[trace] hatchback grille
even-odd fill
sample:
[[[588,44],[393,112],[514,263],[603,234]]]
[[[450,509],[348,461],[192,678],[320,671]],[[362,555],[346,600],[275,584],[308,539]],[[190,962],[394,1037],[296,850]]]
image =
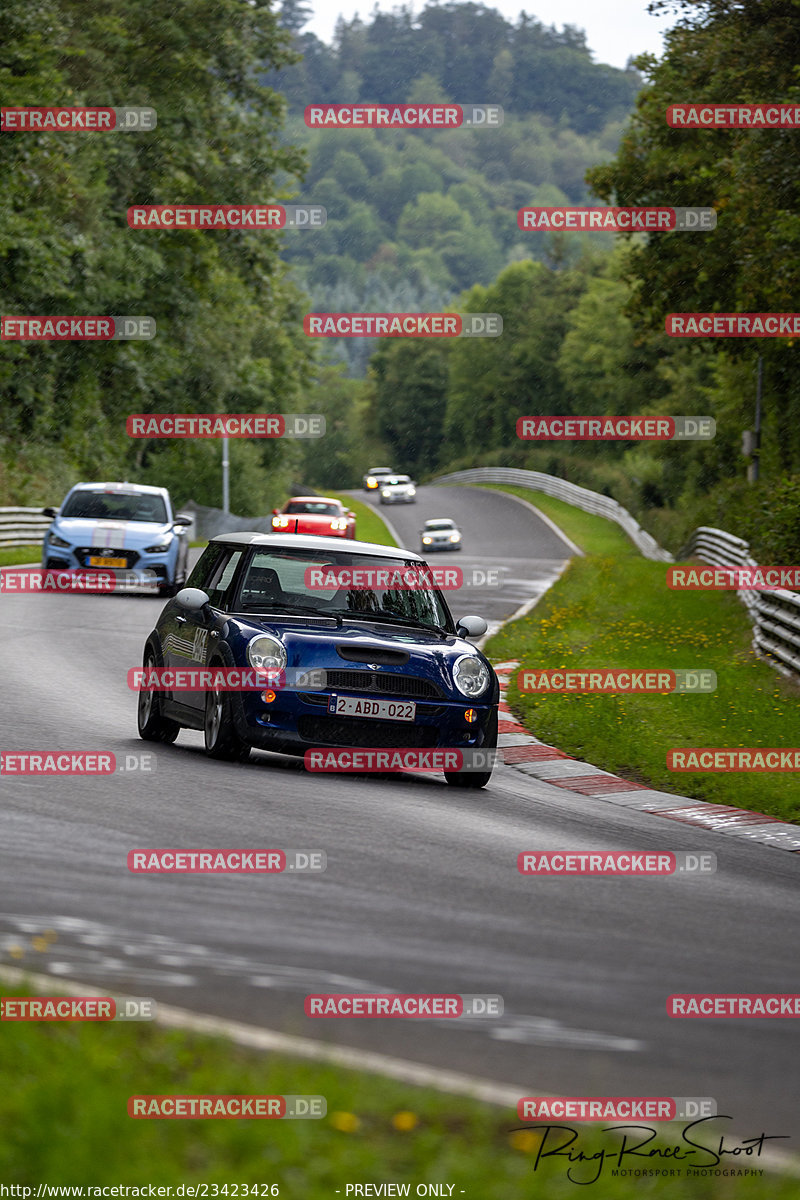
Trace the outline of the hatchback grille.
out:
[[[351,671],[334,669],[326,671],[326,689],[331,690],[345,690],[426,699],[440,699],[443,695],[442,691],[434,682],[414,676],[368,671]]]
[[[124,559],[127,569],[133,568],[139,560],[140,556],[137,551],[107,547],[79,547],[75,549],[75,554],[82,566],[89,567],[89,557],[118,558]]]

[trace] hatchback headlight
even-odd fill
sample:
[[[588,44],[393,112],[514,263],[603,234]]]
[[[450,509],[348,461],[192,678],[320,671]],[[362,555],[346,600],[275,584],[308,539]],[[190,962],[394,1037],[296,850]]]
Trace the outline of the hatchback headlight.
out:
[[[291,519],[285,515],[278,515],[273,517],[272,522],[273,528],[288,528]]]
[[[71,544],[58,536],[54,534],[49,534],[49,543],[52,547],[68,549],[70,548]]]
[[[451,534],[449,540],[454,543],[458,542],[462,539],[460,533],[456,532],[456,533]]]
[[[429,536],[422,537],[422,541],[424,545],[428,545],[432,544],[433,539]]]
[[[171,539],[170,541],[150,546],[145,549],[145,553],[165,553],[170,549]]]
[[[347,519],[343,518],[338,518],[331,521],[331,529],[336,530],[343,531],[347,529],[348,525]]]
[[[378,483],[377,479],[373,476],[368,476],[366,480],[366,484],[368,488],[373,488],[377,487]]]
[[[270,674],[281,672],[285,668],[287,660],[286,650],[282,643],[277,639],[268,635],[257,635],[249,641],[247,648],[247,657],[250,665],[261,672]]]
[[[454,684],[463,695],[473,698],[479,696],[488,688],[490,681],[490,675],[486,666],[480,659],[473,655],[463,655],[455,661],[453,668],[453,676]]]

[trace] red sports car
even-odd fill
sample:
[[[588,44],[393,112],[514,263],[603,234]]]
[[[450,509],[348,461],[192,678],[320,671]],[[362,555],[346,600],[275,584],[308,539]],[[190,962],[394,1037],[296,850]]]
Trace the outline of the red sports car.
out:
[[[355,539],[356,514],[347,508],[339,501],[333,498],[320,496],[308,497],[299,496],[291,498],[282,509],[273,509],[272,528],[274,532],[283,532]]]

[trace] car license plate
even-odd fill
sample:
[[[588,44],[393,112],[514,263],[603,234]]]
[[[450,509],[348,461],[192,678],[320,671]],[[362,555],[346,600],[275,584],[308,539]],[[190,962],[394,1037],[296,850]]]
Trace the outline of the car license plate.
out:
[[[352,696],[342,696],[334,694],[329,697],[328,712],[340,715],[377,719],[403,721],[414,721],[416,712],[416,704],[410,701],[376,700]]]
[[[118,568],[124,568],[128,565],[126,558],[89,556],[89,565],[93,567]]]

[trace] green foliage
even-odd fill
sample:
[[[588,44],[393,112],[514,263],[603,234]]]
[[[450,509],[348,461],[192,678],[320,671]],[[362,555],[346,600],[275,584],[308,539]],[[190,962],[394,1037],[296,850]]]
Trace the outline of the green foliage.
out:
[[[152,8],[142,0],[109,0],[100,8],[75,0],[8,0],[4,12],[6,42],[0,75],[5,104],[98,105],[150,105],[158,111],[158,128],[152,133],[5,133],[0,144],[0,306],[5,313],[38,314],[146,313],[156,318],[159,333],[152,342],[66,343],[3,342],[0,346],[0,456],[18,502],[41,497],[40,460],[58,460],[53,476],[84,477],[152,478],[159,463],[193,459],[182,447],[127,442],[124,417],[135,411],[285,411],[297,408],[308,371],[309,350],[301,331],[302,304],[280,261],[280,234],[266,233],[130,230],[125,213],[131,204],[267,199],[276,194],[276,179],[297,180],[303,169],[302,155],[277,140],[284,113],[280,97],[255,81],[256,65],[289,63],[288,40],[266,2],[242,5],[236,0],[176,0],[159,26],[154,48]],[[271,449],[263,463],[280,474],[292,451]]]

